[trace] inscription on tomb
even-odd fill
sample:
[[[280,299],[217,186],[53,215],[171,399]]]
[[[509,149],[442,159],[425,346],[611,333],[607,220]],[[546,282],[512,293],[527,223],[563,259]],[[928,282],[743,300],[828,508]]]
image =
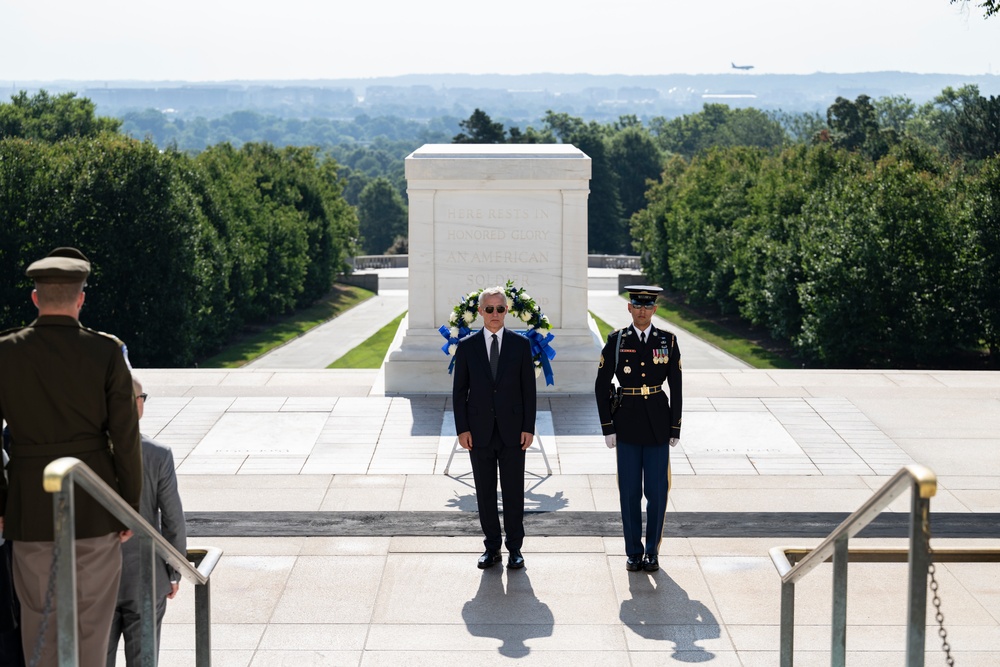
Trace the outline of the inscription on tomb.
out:
[[[439,192],[435,200],[434,227],[434,262],[439,305],[452,305],[468,292],[512,281],[527,290],[554,324],[561,320],[561,292],[562,256],[561,221],[562,201],[559,192]]]

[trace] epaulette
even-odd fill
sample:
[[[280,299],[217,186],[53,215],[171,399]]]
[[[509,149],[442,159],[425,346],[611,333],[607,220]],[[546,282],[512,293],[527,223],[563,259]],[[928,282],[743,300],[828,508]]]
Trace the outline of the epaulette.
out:
[[[122,353],[127,367],[131,372],[132,368],[128,355],[127,346],[121,339],[114,335],[109,333],[92,329],[84,326],[84,329],[90,332],[109,339],[113,341]]]
[[[6,330],[0,331],[0,336],[2,336],[19,331],[27,327],[15,327]]]

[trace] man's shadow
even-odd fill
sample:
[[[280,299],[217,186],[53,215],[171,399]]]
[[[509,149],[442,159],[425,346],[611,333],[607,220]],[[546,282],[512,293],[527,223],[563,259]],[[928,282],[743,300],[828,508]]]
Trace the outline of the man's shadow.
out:
[[[659,641],[670,641],[674,643],[674,659],[683,662],[706,662],[714,659],[716,655],[696,644],[699,642],[720,637],[721,631],[717,621],[709,609],[699,601],[690,599],[686,592],[662,570],[655,573],[629,573],[630,599],[622,601],[620,615],[623,624],[641,637]]]
[[[548,606],[535,596],[526,570],[507,571],[506,590],[504,586],[503,568],[498,566],[483,571],[479,588],[474,598],[465,603],[462,610],[462,617],[471,635],[481,637],[493,637],[499,639],[502,643],[498,650],[501,655],[510,658],[522,658],[527,656],[531,649],[526,643],[529,639],[552,636],[554,618]]]

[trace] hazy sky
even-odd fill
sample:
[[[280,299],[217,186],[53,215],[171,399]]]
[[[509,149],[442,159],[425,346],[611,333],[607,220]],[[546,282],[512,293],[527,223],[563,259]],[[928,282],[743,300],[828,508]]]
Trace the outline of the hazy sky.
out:
[[[453,0],[174,0],[0,0],[0,81],[57,80],[147,80],[320,79],[387,76],[415,73],[532,73],[651,74],[728,72],[731,62],[755,65],[754,73],[854,72],[883,70],[969,74],[1000,73],[1000,17],[983,19],[983,10],[971,5],[966,11],[943,0],[603,0],[510,0],[490,3]]]

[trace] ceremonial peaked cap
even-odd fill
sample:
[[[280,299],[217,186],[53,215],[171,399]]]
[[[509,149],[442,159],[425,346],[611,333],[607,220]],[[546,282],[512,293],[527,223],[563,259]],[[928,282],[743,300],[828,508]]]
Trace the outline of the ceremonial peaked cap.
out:
[[[625,287],[629,294],[629,298],[635,305],[655,304],[656,299],[662,291],[661,287],[642,285],[631,285]]]
[[[31,263],[25,272],[28,277],[39,283],[81,283],[86,280],[90,272],[91,266],[89,260],[80,250],[70,247],[59,247],[52,251],[44,258]]]

